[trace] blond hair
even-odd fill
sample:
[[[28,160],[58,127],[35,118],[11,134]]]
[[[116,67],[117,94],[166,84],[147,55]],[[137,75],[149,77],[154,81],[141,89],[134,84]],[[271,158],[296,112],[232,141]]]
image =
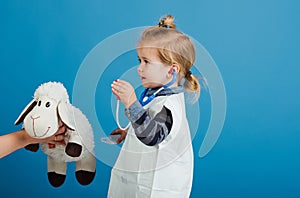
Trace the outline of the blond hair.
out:
[[[180,68],[179,75],[179,82],[181,82],[185,77],[184,88],[187,92],[191,92],[195,93],[195,99],[198,99],[200,95],[200,83],[195,75],[191,74],[190,70],[194,63],[196,55],[194,46],[190,38],[178,30],[177,31],[173,16],[169,15],[164,16],[166,17],[161,18],[157,26],[153,26],[146,29],[142,34],[140,39],[138,43],[138,48],[140,47],[148,46],[156,49],[159,57],[162,63],[169,65],[177,64]]]

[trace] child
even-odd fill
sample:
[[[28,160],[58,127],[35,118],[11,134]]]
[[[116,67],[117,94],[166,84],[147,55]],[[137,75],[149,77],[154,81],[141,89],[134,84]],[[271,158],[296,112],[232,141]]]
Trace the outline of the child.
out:
[[[127,82],[120,79],[112,83],[112,92],[118,96],[126,108],[125,112],[131,123],[129,129],[125,131],[118,129],[112,132],[112,134],[120,133],[122,135],[118,142],[125,140],[115,165],[112,169],[108,197],[113,198],[138,198],[142,197],[165,198],[178,198],[189,197],[192,185],[193,167],[193,152],[189,128],[186,117],[183,88],[181,84],[182,79],[185,78],[184,89],[189,92],[194,92],[197,100],[200,94],[200,85],[195,76],[191,74],[190,69],[195,61],[195,49],[190,39],[181,32],[177,30],[171,15],[167,15],[166,17],[162,18],[157,26],[148,28],[143,32],[137,48],[138,56],[140,63],[138,67],[138,74],[141,79],[143,85],[146,89],[138,101],[133,87]]]

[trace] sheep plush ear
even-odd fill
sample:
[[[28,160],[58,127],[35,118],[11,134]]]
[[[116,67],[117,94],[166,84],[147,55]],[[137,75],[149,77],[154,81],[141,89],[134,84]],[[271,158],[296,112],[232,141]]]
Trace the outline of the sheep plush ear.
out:
[[[34,98],[24,109],[19,116],[15,122],[15,125],[17,125],[23,122],[23,121],[28,113],[36,106],[37,102]]]
[[[69,129],[74,130],[75,130],[75,123],[74,112],[71,104],[70,104],[66,102],[60,102],[58,105],[58,114],[61,120]]]

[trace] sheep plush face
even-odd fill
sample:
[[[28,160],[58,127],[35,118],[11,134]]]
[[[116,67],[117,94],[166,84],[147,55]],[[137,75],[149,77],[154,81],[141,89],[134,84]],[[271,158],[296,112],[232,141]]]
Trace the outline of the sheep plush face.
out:
[[[23,120],[25,130],[31,137],[38,138],[46,138],[52,136],[58,130],[60,121],[66,125],[69,129],[74,130],[75,128],[73,113],[67,92],[65,88],[61,83],[53,82],[49,82],[43,84],[35,91],[34,98],[25,108],[20,115],[14,124],[20,124]]]
[[[37,138],[46,138],[52,136],[58,130],[59,126],[58,114],[57,110],[58,108],[58,104],[55,100],[44,97],[40,97],[37,102],[35,106],[27,115],[24,120],[24,129],[25,127],[27,133],[32,137]]]

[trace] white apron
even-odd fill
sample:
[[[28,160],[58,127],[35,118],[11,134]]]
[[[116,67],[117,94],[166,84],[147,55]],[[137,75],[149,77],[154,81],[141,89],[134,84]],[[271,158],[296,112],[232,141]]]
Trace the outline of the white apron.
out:
[[[132,127],[130,126],[128,133],[117,160],[112,170],[108,194],[108,198],[184,198],[189,197],[192,185],[193,169],[193,153],[189,127],[187,122],[185,108],[184,93],[167,96],[159,96],[143,108],[150,108],[150,115],[152,118],[161,110],[163,106],[167,107],[172,113],[173,122],[171,132],[164,141],[155,146],[148,146],[141,142],[136,136]]]

